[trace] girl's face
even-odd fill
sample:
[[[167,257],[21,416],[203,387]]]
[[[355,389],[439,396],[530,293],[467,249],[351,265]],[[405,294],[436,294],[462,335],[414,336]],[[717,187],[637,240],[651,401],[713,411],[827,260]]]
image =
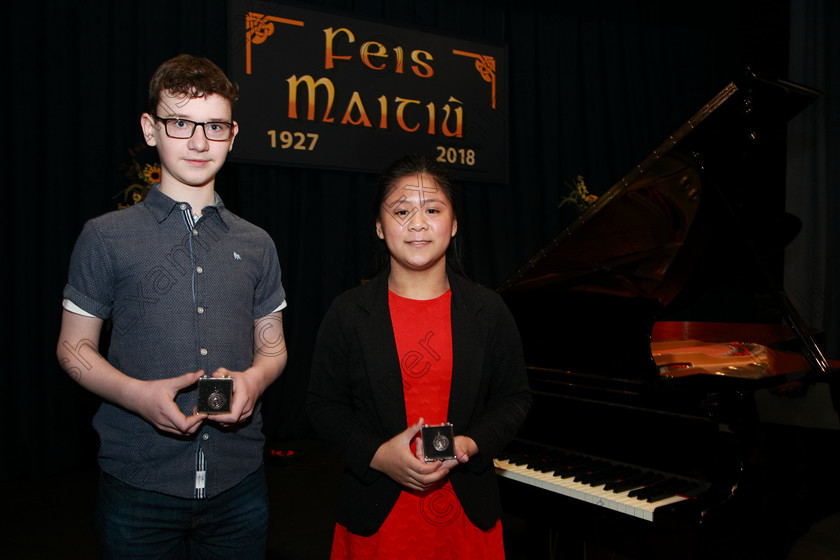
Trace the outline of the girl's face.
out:
[[[392,269],[396,267],[408,271],[425,271],[438,266],[445,271],[445,257],[451,238],[457,233],[457,223],[450,200],[432,177],[422,174],[405,176],[397,181],[394,188],[386,197],[380,209],[379,218],[376,222],[376,232],[379,238],[384,240],[389,250]]]

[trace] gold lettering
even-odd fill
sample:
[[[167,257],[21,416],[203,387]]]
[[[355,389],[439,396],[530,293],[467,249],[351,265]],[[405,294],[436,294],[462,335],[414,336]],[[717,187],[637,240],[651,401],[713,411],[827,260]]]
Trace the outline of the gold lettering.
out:
[[[340,124],[345,124],[349,123],[355,125],[363,124],[366,127],[371,127],[371,123],[367,116],[365,109],[360,97],[359,93],[354,91]],[[355,120],[353,119],[351,114],[355,108],[359,113],[359,118]]]
[[[382,129],[387,129],[388,127],[387,123],[388,109],[387,100],[386,96],[382,95],[378,99],[380,106],[380,123],[379,127]]]
[[[400,46],[398,46],[394,49],[396,54],[396,71],[399,75],[403,73],[403,67],[404,59],[403,48]]]
[[[394,96],[392,102],[384,95],[368,100],[368,107],[359,91],[353,91],[345,106],[344,100],[338,100],[339,106],[345,108],[338,124],[371,128],[375,126],[383,130],[390,129],[392,110],[396,127],[408,133],[424,132],[431,136],[440,135],[448,137],[463,137],[464,119],[464,108],[462,102],[450,96],[446,104],[442,105],[440,115],[437,106],[433,101],[423,104],[420,100]],[[317,80],[308,75],[299,77],[294,75],[287,79],[289,86],[289,95],[288,118],[293,119],[305,118],[310,121],[316,121],[316,106],[325,105],[321,122],[331,123],[336,121],[333,111],[337,101],[335,84],[328,78],[324,77]],[[299,115],[299,104],[303,102],[302,95],[308,96],[305,117]],[[425,109],[425,123],[422,109]],[[414,106],[420,110],[415,112]]]
[[[420,58],[422,57],[429,61],[433,61],[433,56],[426,51],[417,50],[411,52],[411,60],[417,64],[411,66],[413,73],[419,77],[426,78],[430,78],[434,75],[434,71],[430,64]]]
[[[399,97],[394,98],[398,105],[396,113],[397,124],[404,130],[408,132],[415,132],[419,127],[419,123],[412,128],[407,125],[404,118],[406,107],[409,103],[419,104],[419,101]]]
[[[352,60],[350,55],[339,56],[333,54],[333,43],[338,34],[342,33],[346,35],[349,43],[355,43],[355,38],[353,34],[349,29],[341,28],[334,30],[331,27],[323,30],[326,36],[325,61],[325,69],[331,69],[335,67],[333,62],[335,59],[342,60]]]
[[[311,121],[315,120],[316,91],[317,86],[323,86],[327,92],[327,104],[324,113],[323,122],[333,122],[334,118],[330,115],[335,97],[335,88],[331,80],[327,78],[321,78],[316,81],[308,75],[297,78],[294,74],[286,80],[289,84],[289,97],[288,116],[292,119],[297,119],[297,97],[298,87],[302,81],[307,87],[308,101],[307,120]]]
[[[427,130],[429,135],[435,135],[435,117],[436,113],[435,108],[435,103],[430,103],[426,105],[429,116],[429,125]]]
[[[381,43],[373,41],[368,41],[361,46],[360,51],[361,60],[365,65],[374,70],[381,70],[385,68],[385,63],[378,65],[373,64],[370,59],[371,57],[382,58],[387,58],[388,56],[386,49]]]
[[[462,137],[463,132],[463,107],[456,107],[454,111],[456,118],[456,126],[454,132],[450,131],[448,124],[449,118],[452,110],[448,102],[443,108],[444,114],[444,118],[441,124],[441,130],[444,135],[450,137]],[[453,102],[461,104],[461,102],[453,97],[449,97],[449,102]]]

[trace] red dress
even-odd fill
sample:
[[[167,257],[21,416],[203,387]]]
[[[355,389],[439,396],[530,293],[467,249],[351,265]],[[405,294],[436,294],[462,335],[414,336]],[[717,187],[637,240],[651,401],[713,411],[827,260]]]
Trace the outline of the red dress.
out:
[[[467,518],[448,480],[444,480],[438,487],[422,492],[404,490],[378,532],[368,537],[353,534],[340,524],[335,525],[331,559],[400,559],[460,558],[504,559],[501,521],[488,531],[482,531]],[[410,300],[389,292],[389,305],[401,368],[407,413],[406,426],[413,425],[421,416],[426,424],[446,423],[452,372],[451,292],[447,292],[434,300]]]

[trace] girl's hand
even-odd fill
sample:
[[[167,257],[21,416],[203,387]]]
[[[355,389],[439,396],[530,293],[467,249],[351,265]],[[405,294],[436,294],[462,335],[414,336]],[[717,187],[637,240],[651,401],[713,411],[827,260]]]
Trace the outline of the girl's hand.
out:
[[[448,474],[449,469],[441,462],[427,463],[422,459],[422,444],[417,444],[420,454],[412,453],[411,448],[412,439],[419,439],[417,435],[420,428],[424,423],[421,417],[418,422],[384,443],[379,447],[371,462],[371,467],[387,475],[401,485],[413,490],[424,491],[434,486]]]

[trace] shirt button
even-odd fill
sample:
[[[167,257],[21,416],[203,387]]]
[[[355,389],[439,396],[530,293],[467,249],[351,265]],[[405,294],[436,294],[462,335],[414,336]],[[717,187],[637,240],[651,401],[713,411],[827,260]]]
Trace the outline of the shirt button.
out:
[[[188,206],[184,203],[181,203],[179,206],[181,210],[185,210],[187,207]]]
[[[199,274],[203,273],[203,267],[199,266],[196,267],[196,272]]]
[[[208,350],[204,348],[202,348],[200,349],[200,353],[202,356],[206,356],[208,354]]]
[[[198,236],[198,232],[199,233],[197,229],[193,229],[192,232],[193,236]]]
[[[204,312],[204,308],[200,306],[197,308],[197,312],[200,314],[203,314]]]
[[[202,435],[202,439],[206,441],[207,440],[210,438],[209,434],[205,433],[203,434]]]

